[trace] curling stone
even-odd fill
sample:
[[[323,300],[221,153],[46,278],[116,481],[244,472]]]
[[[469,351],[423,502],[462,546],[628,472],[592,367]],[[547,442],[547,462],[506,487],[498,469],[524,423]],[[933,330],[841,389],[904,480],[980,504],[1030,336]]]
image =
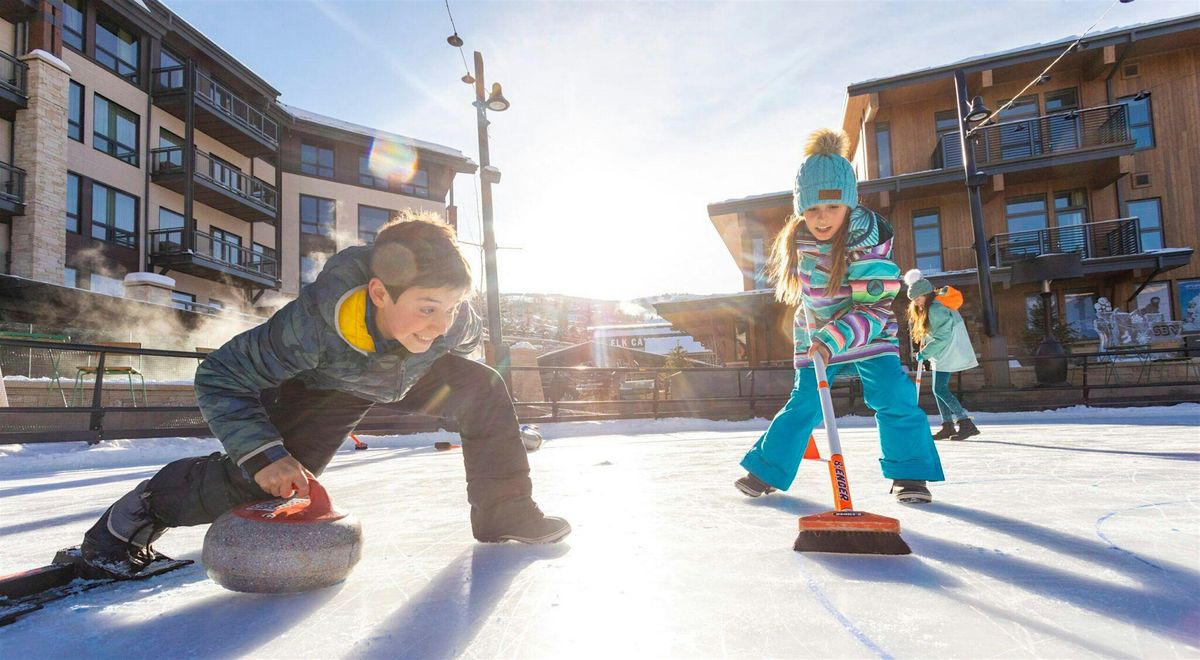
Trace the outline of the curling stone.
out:
[[[520,425],[520,436],[523,444],[528,452],[536,451],[543,445],[543,437],[536,425]]]
[[[309,480],[309,498],[279,498],[240,505],[220,517],[211,525],[204,538],[202,561],[210,578],[229,590],[256,593],[281,593],[300,592],[329,586],[345,579],[360,558],[362,543],[361,525],[356,517],[333,507],[326,490],[315,480]]]

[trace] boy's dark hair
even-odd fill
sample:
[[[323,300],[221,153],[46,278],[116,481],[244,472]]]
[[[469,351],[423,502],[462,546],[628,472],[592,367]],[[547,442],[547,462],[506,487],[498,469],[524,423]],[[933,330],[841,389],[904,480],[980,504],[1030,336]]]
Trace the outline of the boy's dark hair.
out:
[[[469,288],[472,283],[471,269],[465,257],[457,246],[455,229],[443,222],[435,212],[404,210],[397,213],[377,232],[370,257],[371,276],[381,279],[393,301],[410,287],[435,288]]]

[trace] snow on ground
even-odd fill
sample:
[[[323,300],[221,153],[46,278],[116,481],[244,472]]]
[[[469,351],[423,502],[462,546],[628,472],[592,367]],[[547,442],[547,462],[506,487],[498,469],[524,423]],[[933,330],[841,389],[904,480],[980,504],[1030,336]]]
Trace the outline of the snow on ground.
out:
[[[547,443],[531,457],[536,496],[545,511],[569,517],[575,532],[562,544],[541,547],[476,544],[470,536],[460,452],[435,452],[432,443],[448,434],[369,437],[370,451],[340,453],[323,479],[338,504],[362,518],[365,532],[364,558],[344,584],[288,597],[225,592],[196,565],[149,582],[107,586],[36,612],[0,631],[0,657],[505,657],[1200,657],[1200,512],[1195,487],[1200,474],[1200,404],[1176,407],[977,415],[984,434],[967,442],[938,444],[949,480],[932,486],[936,502],[919,508],[895,503],[877,466],[878,446],[871,419],[844,418],[844,444],[856,505],[865,510],[899,518],[914,555],[901,557],[793,553],[797,518],[830,508],[830,489],[824,464],[805,464],[792,491],[750,500],[733,489],[739,461],[767,421],[719,422],[700,420],[621,421],[543,425]],[[170,459],[216,450],[213,440],[160,439],[104,443],[0,447],[0,575],[44,563],[59,546],[73,544],[109,503]],[[198,560],[204,527],[175,529],[159,542],[161,551]]]

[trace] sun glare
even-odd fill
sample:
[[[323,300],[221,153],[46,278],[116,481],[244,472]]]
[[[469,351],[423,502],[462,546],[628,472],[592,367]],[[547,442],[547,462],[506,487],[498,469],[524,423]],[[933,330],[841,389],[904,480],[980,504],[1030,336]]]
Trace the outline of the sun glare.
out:
[[[373,140],[368,159],[368,168],[372,175],[383,179],[398,178],[404,183],[410,183],[417,171],[419,158],[416,150],[406,146],[381,140]]]

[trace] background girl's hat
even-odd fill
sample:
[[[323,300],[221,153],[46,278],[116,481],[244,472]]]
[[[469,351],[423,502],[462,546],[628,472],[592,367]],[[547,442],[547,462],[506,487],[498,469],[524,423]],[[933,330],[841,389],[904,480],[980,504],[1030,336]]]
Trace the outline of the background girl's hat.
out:
[[[847,160],[849,139],[842,130],[820,129],[810,135],[805,148],[806,159],[797,173],[794,188],[794,211],[798,216],[807,209],[820,204],[839,204],[854,208],[858,203],[857,181],[852,164]]]
[[[911,269],[904,274],[903,279],[908,287],[908,296],[910,300],[933,292],[934,288],[932,284],[929,280],[923,278],[923,273],[918,269]]]

